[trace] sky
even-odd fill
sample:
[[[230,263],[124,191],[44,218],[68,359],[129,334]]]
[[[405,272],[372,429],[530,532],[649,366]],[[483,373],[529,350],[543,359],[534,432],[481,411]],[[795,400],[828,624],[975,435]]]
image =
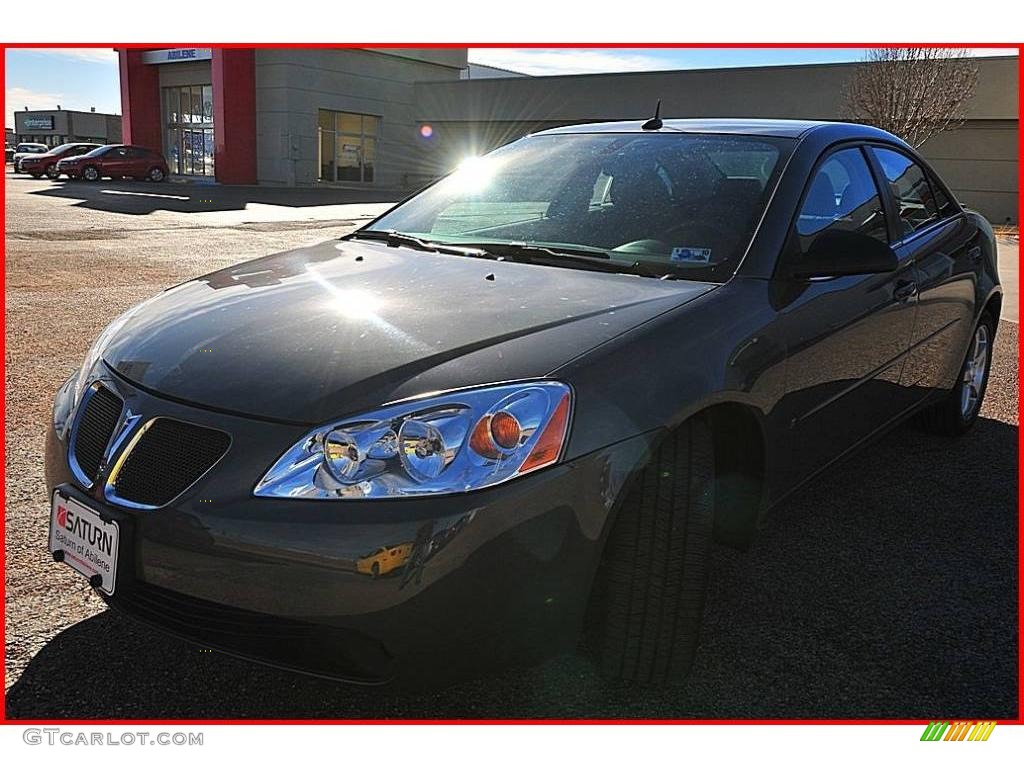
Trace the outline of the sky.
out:
[[[120,98],[117,55],[113,49],[96,48],[92,49],[10,49],[6,50],[5,127],[14,128],[13,111],[24,109],[54,109],[58,103],[64,108],[88,111],[91,106],[99,112],[120,113]]]
[[[864,49],[807,48],[781,49],[642,49],[620,48],[598,49],[526,49],[470,48],[469,61],[505,68],[531,75],[576,74],[583,73],[768,65],[855,61],[864,57]],[[13,111],[24,109],[54,109],[59,103],[63,108],[88,111],[93,106],[99,112],[120,113],[117,56],[113,49],[93,48],[37,49],[10,49],[6,51],[5,126],[14,128]],[[974,49],[978,55],[1011,54],[1013,49]]]

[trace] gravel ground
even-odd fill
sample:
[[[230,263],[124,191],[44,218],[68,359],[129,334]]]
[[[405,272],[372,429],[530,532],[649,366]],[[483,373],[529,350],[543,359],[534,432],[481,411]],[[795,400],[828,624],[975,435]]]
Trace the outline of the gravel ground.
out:
[[[107,610],[79,577],[46,555],[47,505],[40,450],[53,392],[84,354],[92,338],[117,313],[159,289],[229,263],[338,236],[381,206],[308,196],[303,208],[281,207],[286,193],[170,185],[57,185],[8,176],[6,192],[6,654],[7,717],[17,718],[490,718],[496,717],[791,718],[1014,718],[1017,712],[1017,391],[1017,324],[1001,324],[983,416],[969,436],[950,442],[904,427],[882,438],[794,496],[777,510],[748,552],[717,548],[700,649],[690,678],[681,686],[653,689],[602,683],[587,660],[575,655],[426,694],[365,690],[280,672],[198,650]]]

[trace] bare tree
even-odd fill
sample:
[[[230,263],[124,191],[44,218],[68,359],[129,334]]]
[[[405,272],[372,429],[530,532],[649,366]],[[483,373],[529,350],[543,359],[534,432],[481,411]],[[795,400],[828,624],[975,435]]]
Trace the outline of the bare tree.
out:
[[[852,119],[868,123],[897,135],[914,147],[919,147],[935,134],[958,127],[966,118],[966,107],[973,95],[978,77],[977,65],[965,48],[885,48],[871,49],[847,83],[845,95],[845,110]]]

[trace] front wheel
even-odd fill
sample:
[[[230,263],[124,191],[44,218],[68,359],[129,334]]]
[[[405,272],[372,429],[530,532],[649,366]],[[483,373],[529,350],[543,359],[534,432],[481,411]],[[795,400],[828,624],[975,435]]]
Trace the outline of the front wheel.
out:
[[[927,429],[937,434],[956,436],[965,433],[978,418],[986,391],[992,360],[992,344],[995,333],[995,320],[987,310],[979,321],[970,344],[955,387],[949,394],[921,414],[920,423]]]
[[[667,438],[638,477],[634,478],[606,545],[591,604],[591,632],[604,676],[646,683],[658,683],[681,680],[688,672],[695,655],[704,606],[713,523],[714,489],[714,452],[711,428],[706,418],[694,417]]]
[[[61,174],[57,171],[56,164],[49,164],[45,170],[45,174],[49,179],[54,180],[58,179]]]
[[[100,176],[98,169],[93,166],[88,166],[82,171],[82,176],[85,180],[90,182],[94,182],[99,180]]]
[[[165,175],[162,169],[158,167],[154,167],[149,170],[148,175],[148,180],[155,182],[161,182],[165,179]]]

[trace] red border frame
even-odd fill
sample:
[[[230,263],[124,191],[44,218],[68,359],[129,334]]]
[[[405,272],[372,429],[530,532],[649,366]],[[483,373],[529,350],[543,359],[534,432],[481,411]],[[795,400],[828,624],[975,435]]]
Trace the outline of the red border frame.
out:
[[[1018,55],[1018,121],[1024,96],[1024,67],[1020,59],[1024,45],[1016,43],[889,43],[876,41],[864,43],[810,43],[796,42],[774,43],[631,43],[627,42],[567,43],[527,42],[398,43],[392,42],[362,43],[167,43],[0,43],[0,78],[5,82],[6,49],[35,48],[79,48],[158,47],[181,46],[233,48],[480,48],[633,48],[666,49],[674,48],[719,49],[757,48],[763,49],[864,48],[887,46],[999,48]],[[327,724],[369,725],[508,724],[601,725],[699,724],[704,725],[880,725],[925,725],[930,721],[922,719],[897,720],[863,719],[780,719],[776,720],[704,719],[475,719],[463,720],[423,719],[409,720],[239,719],[35,720],[12,720],[7,718],[5,705],[6,671],[5,666],[0,675],[5,684],[0,693],[0,724],[33,725],[51,724],[68,725],[304,725]],[[1021,643],[1024,626],[1021,610],[1021,585],[1024,580],[1024,549],[1021,544],[1021,529],[1024,525],[1024,509],[1021,505],[1019,491],[1024,474],[1019,458],[1024,441],[1018,428],[1018,711],[1016,719],[999,723],[1024,725],[1024,676],[1020,673],[1024,654]],[[0,537],[4,542],[4,550],[0,554],[0,572],[6,575],[6,419],[5,402],[0,402],[0,413],[4,418],[0,457],[5,460],[0,479],[0,489],[4,494],[5,515],[0,517]],[[1018,127],[1018,226],[1024,216],[1021,193],[1024,188],[1024,140]],[[0,348],[5,353],[0,365],[6,381],[6,270],[5,285],[0,292],[0,307],[4,312],[5,333]],[[0,581],[0,601],[6,619],[6,579]],[[5,204],[0,213],[0,231],[6,235]],[[5,623],[0,628],[0,640],[6,650]],[[0,180],[0,192],[5,192],[5,175]],[[0,103],[5,113],[6,88]],[[1018,368],[1024,358],[1018,346]],[[3,260],[6,267],[6,244]]]

